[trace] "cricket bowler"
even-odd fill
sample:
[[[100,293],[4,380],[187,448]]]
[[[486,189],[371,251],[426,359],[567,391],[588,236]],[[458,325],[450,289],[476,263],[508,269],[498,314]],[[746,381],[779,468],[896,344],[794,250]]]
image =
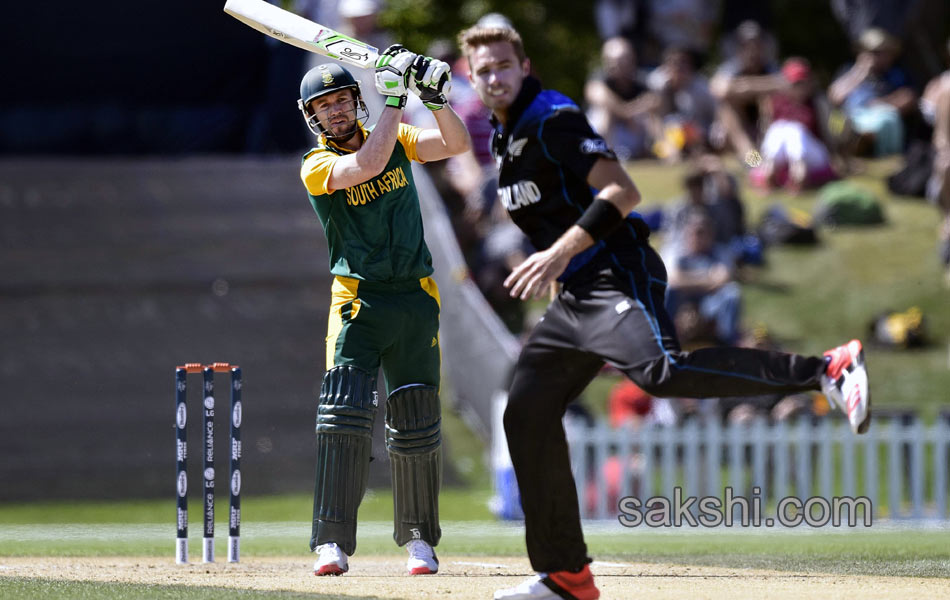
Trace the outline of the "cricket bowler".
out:
[[[855,432],[864,433],[870,422],[870,401],[863,350],[858,339],[826,352],[824,356],[806,356],[722,346],[687,352],[680,348],[671,318],[663,308],[668,275],[661,259],[649,244],[649,228],[633,210],[640,200],[640,193],[612,151],[573,101],[556,91],[544,89],[530,71],[520,35],[514,29],[475,26],[461,33],[458,41],[470,65],[470,78],[482,102],[491,110],[495,130],[491,148],[499,167],[498,198],[537,250],[514,269],[504,283],[512,296],[527,299],[546,294],[555,279],[563,285],[526,341],[516,364],[504,417],[504,427],[525,514],[526,544],[530,562],[537,575],[517,586],[495,592],[496,600],[557,599],[595,600],[600,594],[590,571],[562,419],[567,406],[608,362],[648,393],[659,397],[724,397],[822,389],[846,413]]]

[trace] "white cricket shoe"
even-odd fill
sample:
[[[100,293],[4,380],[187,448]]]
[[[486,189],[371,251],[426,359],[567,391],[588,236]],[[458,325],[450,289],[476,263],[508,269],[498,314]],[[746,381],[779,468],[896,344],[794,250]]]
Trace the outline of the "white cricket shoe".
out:
[[[564,599],[585,600],[596,600],[600,597],[600,593],[594,582],[589,566],[585,566],[580,572],[559,571],[548,574],[540,573],[532,577],[515,587],[499,590],[494,593],[494,600],[560,600]]]
[[[861,341],[855,339],[844,345],[828,350],[823,355],[829,359],[825,373],[821,378],[822,390],[826,397],[847,415],[853,433],[862,434],[868,430],[871,418],[871,402],[868,381],[868,375]]]
[[[318,576],[337,575],[341,575],[348,571],[348,561],[347,556],[337,544],[332,542],[319,545],[316,549],[316,553],[318,557],[314,565],[314,575]]]
[[[407,563],[407,569],[411,575],[417,575],[434,574],[438,572],[439,562],[432,547],[426,542],[422,540],[410,540],[406,546],[409,553],[409,557]]]

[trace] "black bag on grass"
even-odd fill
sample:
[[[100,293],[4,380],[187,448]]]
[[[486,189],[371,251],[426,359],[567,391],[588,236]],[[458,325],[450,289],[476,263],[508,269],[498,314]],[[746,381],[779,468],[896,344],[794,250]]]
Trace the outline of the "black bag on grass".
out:
[[[818,241],[811,217],[802,211],[795,209],[789,209],[779,204],[773,204],[766,211],[761,218],[756,230],[759,237],[766,246],[787,244],[798,245],[815,245]]]

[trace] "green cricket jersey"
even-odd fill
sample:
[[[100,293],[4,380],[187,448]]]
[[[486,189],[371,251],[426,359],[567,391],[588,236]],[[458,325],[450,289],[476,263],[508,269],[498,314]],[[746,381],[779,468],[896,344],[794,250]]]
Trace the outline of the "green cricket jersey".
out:
[[[319,136],[318,145],[303,156],[301,174],[311,202],[325,231],[329,249],[331,274],[372,282],[397,282],[423,279],[433,272],[431,255],[425,243],[419,201],[411,171],[411,160],[419,161],[415,146],[421,129],[405,124],[400,124],[396,143],[391,158],[381,174],[359,185],[339,190],[328,189],[328,181],[333,165],[341,156],[352,153]],[[369,132],[363,128],[364,137]]]

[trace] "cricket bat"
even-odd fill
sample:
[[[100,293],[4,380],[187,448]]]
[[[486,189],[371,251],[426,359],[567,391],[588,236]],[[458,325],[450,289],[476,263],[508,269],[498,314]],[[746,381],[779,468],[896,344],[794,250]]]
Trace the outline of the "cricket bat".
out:
[[[377,48],[347,36],[295,14],[284,10],[264,0],[227,0],[224,11],[245,24],[269,36],[307,51],[329,57],[358,68],[374,68],[379,52]]]

